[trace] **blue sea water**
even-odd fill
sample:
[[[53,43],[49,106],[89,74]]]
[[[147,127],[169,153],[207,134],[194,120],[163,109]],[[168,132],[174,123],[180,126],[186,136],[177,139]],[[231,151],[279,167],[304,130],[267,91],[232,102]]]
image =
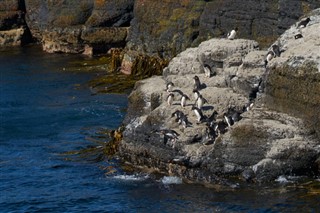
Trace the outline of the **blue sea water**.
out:
[[[318,212],[320,208],[320,200],[319,179],[311,182],[317,186],[311,188],[309,183],[299,186],[295,178],[283,177],[268,185],[252,185],[234,182],[228,186],[217,186],[205,187],[201,185],[183,183],[178,177],[160,177],[141,173],[127,174],[121,170],[117,162],[105,159],[100,161],[94,158],[100,156],[99,145],[94,143],[89,139],[98,132],[105,129],[115,129],[120,125],[125,115],[125,110],[127,106],[127,94],[105,94],[93,95],[86,83],[97,75],[97,73],[67,71],[66,67],[71,66],[74,61],[89,60],[79,56],[60,54],[46,54],[37,47],[26,47],[0,51],[0,122],[0,212]],[[66,153],[76,153],[89,148],[96,150],[89,158],[75,157]]]

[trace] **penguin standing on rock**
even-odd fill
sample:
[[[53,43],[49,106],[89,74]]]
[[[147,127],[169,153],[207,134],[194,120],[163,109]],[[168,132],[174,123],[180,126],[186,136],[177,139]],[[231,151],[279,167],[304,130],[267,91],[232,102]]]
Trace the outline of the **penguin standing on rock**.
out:
[[[304,36],[300,33],[297,34],[293,37],[296,39],[304,38],[302,37]]]
[[[284,50],[280,50],[280,47],[278,45],[274,44],[273,46],[272,44],[272,50],[270,50],[267,54],[265,61],[265,69],[267,65],[273,58],[277,57],[280,57],[281,53],[285,51]]]
[[[201,85],[199,77],[197,75],[193,77],[194,83],[194,89],[199,90],[201,89]]]
[[[200,93],[199,96],[196,101],[197,107],[200,109],[202,109],[203,105],[208,102],[204,97],[203,99],[203,97]]]
[[[166,86],[166,91],[169,93],[173,92],[172,91],[172,87],[173,89],[174,85],[172,82],[168,82]]]
[[[306,26],[311,20],[309,17],[304,20],[298,23],[297,28],[302,28],[306,27]]]
[[[232,30],[232,31],[227,34],[227,38],[230,40],[236,39],[235,38],[238,30],[237,26],[236,28]]]
[[[193,92],[195,100],[197,100],[200,95],[199,91],[196,89],[194,89]]]
[[[167,144],[168,140],[175,142],[178,138],[178,136],[180,136],[176,131],[169,129],[165,129],[163,130],[159,130],[158,132],[164,136],[164,144]]]
[[[181,99],[181,106],[184,107],[186,106],[186,101],[191,99],[185,94],[182,94]]]
[[[210,66],[206,64],[205,64],[203,68],[204,68],[205,76],[208,78],[212,77],[211,76],[212,71]]]
[[[179,119],[183,116],[184,116],[184,113],[182,111],[178,110],[177,110],[173,113],[172,113],[171,117],[176,117],[176,118],[177,123]]]
[[[272,51],[274,52],[275,56],[280,57],[282,51],[281,51],[279,46],[275,44],[273,45],[272,46]]]
[[[186,128],[193,125],[192,124],[191,121],[190,123],[186,115],[184,115],[180,117],[178,122],[179,122],[180,125],[181,123],[183,127]]]
[[[204,116],[201,110],[202,109],[197,108],[199,107],[193,106],[192,109],[194,112],[197,118],[198,123],[199,122],[203,120],[204,120],[205,117]]]
[[[167,103],[170,107],[173,103],[174,95],[173,93],[169,93],[169,96],[168,94],[166,101],[167,99]]]

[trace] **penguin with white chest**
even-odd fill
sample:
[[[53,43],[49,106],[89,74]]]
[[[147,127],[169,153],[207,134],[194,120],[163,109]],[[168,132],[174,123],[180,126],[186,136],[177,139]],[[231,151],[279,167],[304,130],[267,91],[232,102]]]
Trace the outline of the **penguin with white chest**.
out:
[[[173,82],[168,82],[166,86],[166,91],[169,93],[173,92],[172,91],[172,89],[174,86]]]
[[[203,105],[208,102],[204,97],[203,99],[203,97],[200,93],[196,101],[197,107],[200,109],[202,109]]]
[[[190,99],[186,94],[182,94],[180,102],[181,106],[184,107],[186,106],[187,100],[191,100]]]
[[[205,118],[201,110],[202,109],[197,108],[199,107],[193,106],[192,109],[194,112],[197,118],[197,121],[200,122]]]
[[[298,23],[297,28],[305,28],[307,25],[311,20],[309,17],[304,20]]]
[[[173,103],[174,98],[174,94],[173,93],[169,93],[169,95],[168,95],[166,100],[168,105],[171,106]]]
[[[230,40],[236,39],[235,38],[238,30],[237,26],[236,28],[232,30],[232,31],[227,34],[227,38]]]

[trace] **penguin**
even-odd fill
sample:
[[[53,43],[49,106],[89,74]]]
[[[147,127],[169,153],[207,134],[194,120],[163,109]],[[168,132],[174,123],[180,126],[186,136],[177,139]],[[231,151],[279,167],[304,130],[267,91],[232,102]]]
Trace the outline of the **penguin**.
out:
[[[244,112],[249,111],[253,108],[254,104],[255,103],[251,101],[249,102],[243,106],[243,110],[242,111]]]
[[[199,77],[196,75],[193,77],[194,81],[194,89],[200,90],[201,89],[201,85]]]
[[[184,115],[184,113],[182,111],[178,110],[177,110],[173,113],[172,113],[171,117],[176,117],[178,119]]]
[[[207,101],[204,97],[203,99],[203,97],[200,93],[199,96],[196,101],[197,107],[200,109],[202,109],[203,105],[208,102]]]
[[[174,97],[174,94],[173,93],[169,93],[169,96],[168,94],[166,101],[167,99],[167,103],[170,107],[172,105]]]
[[[226,133],[227,131],[228,124],[223,120],[220,120],[216,122],[214,129],[217,133],[218,135]]]
[[[183,127],[186,128],[193,125],[192,124],[191,121],[190,123],[186,115],[184,115],[180,117],[179,120],[179,124],[182,124]]]
[[[275,53],[273,51],[269,51],[267,54],[265,61],[265,64],[264,65],[266,69],[268,63],[275,57]]]
[[[210,78],[211,76],[211,67],[208,65],[206,64],[202,67],[204,68],[205,76],[205,77]]]
[[[169,93],[173,92],[172,91],[172,87],[173,89],[174,85],[172,82],[168,82],[166,86],[166,91]]]
[[[186,95],[184,93],[181,97],[181,106],[184,107],[186,106],[186,101],[191,99]]]
[[[197,100],[200,95],[199,91],[196,89],[194,89],[193,92],[195,100]]]
[[[236,39],[235,38],[238,30],[237,26],[236,28],[232,30],[232,31],[227,34],[227,38],[230,40]]]
[[[304,38],[303,37],[301,33],[300,33],[297,34],[293,37],[296,39]]]
[[[274,52],[275,56],[280,57],[282,51],[280,51],[280,49],[278,45],[274,44],[273,46],[272,44],[272,51]]]
[[[218,134],[216,130],[214,128],[210,127],[207,126],[206,129],[206,135],[204,139],[204,143],[202,144],[207,145],[214,144],[215,140],[218,136]]]
[[[215,123],[218,113],[216,110],[214,110],[211,115],[211,116],[207,118],[207,122],[210,123]]]
[[[223,114],[224,120],[228,126],[229,127],[231,127],[233,124],[233,120],[226,114],[228,113],[225,113]]]
[[[298,23],[297,28],[302,28],[306,27],[306,26],[311,20],[309,17],[304,20]]]
[[[178,138],[180,136],[176,131],[169,129],[165,129],[163,130],[159,130],[159,134],[160,132],[164,137],[164,144],[167,144],[168,140],[175,142]]]
[[[202,110],[195,106],[193,106],[192,109],[194,112],[197,118],[197,121],[200,122],[205,118],[203,115]]]

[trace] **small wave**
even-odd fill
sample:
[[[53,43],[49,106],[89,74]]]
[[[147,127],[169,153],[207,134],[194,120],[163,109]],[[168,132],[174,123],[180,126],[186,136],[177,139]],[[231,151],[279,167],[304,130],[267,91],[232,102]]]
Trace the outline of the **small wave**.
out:
[[[181,178],[173,176],[165,176],[160,180],[163,184],[167,185],[172,184],[182,184],[183,182]]]
[[[289,180],[284,176],[282,175],[280,176],[276,179],[275,180],[276,182],[283,183],[290,183],[294,182]]]
[[[147,175],[142,175],[135,174],[131,175],[116,175],[112,177],[115,179],[129,181],[142,181],[147,179],[150,177]]]

